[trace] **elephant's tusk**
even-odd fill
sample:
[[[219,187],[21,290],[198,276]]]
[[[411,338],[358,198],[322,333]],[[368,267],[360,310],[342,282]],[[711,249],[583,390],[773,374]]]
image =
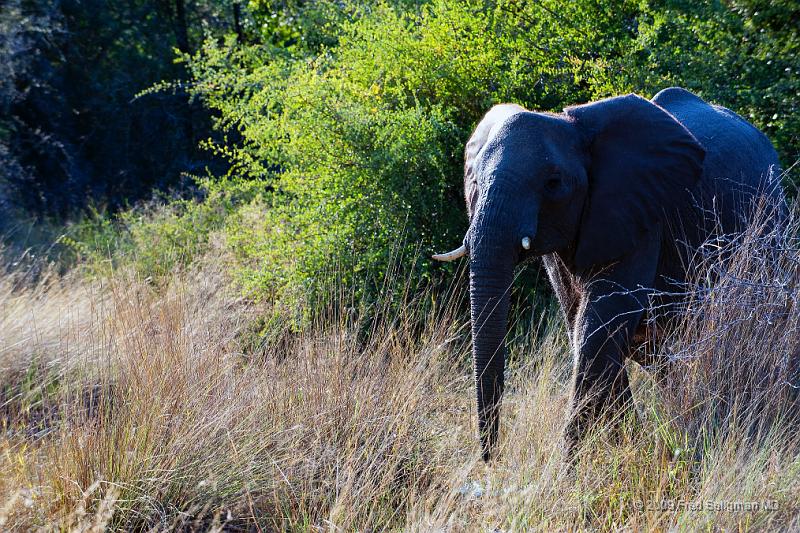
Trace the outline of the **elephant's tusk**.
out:
[[[450,252],[442,254],[436,254],[432,255],[432,258],[438,261],[448,262],[453,261],[464,256],[468,254],[466,246],[462,244],[460,247]]]

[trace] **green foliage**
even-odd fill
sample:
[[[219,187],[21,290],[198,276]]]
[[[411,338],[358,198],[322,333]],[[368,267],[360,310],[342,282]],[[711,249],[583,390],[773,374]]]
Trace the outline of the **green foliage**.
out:
[[[253,197],[254,184],[242,182],[238,187],[223,180],[214,182],[204,180],[200,182],[205,194],[203,201],[183,199],[147,204],[113,215],[93,209],[85,216],[68,227],[66,233],[59,238],[72,262],[79,262],[86,271],[94,275],[106,275],[119,266],[130,266],[142,277],[158,283],[166,279],[177,269],[183,268],[208,249],[210,236],[216,231],[221,230],[236,206]]]
[[[67,231],[58,238],[57,243],[61,245],[65,253],[61,260],[71,264],[81,262],[88,271],[94,274],[109,274],[113,268],[112,259],[121,257],[124,251],[130,250],[132,244],[129,237],[111,215],[90,206],[83,217],[67,227]]]
[[[193,92],[217,114],[216,127],[227,135],[221,143],[207,145],[232,163],[227,182],[254,180],[264,187],[250,203],[234,210],[225,230],[239,266],[239,278],[250,295],[292,303],[304,298],[323,299],[327,273],[336,272],[339,283],[358,287],[368,295],[382,290],[381,278],[401,257],[404,273],[426,283],[436,283],[454,267],[432,265],[428,252],[459,244],[467,225],[460,187],[464,140],[484,112],[495,103],[509,100],[538,110],[559,110],[566,105],[629,91],[650,95],[669,85],[682,85],[743,113],[771,133],[787,164],[796,152],[797,35],[786,26],[793,17],[789,3],[763,11],[753,2],[605,2],[597,0],[543,2],[436,0],[422,4],[401,2],[368,4],[251,2],[250,8],[268,43],[241,47],[234,42],[207,41],[198,55],[186,58],[194,78]]]
[[[558,111],[567,105],[630,91],[649,96],[670,85],[682,85],[745,115],[770,134],[787,167],[798,158],[798,71],[797,2],[732,1],[727,3],[668,0],[608,2],[599,0],[522,2],[515,0],[434,0],[426,3],[401,0],[368,3],[250,0],[245,31],[205,40],[197,53],[179,55],[192,77],[189,89],[212,113],[216,135],[201,142],[210,154],[228,161],[228,171],[205,184],[206,198],[199,202],[182,200],[160,208],[137,208],[116,218],[111,227],[96,221],[87,222],[95,251],[117,247],[143,271],[158,277],[204,251],[210,233],[219,230],[234,257],[237,277],[250,297],[269,299],[295,309],[299,300],[315,304],[329,298],[329,282],[357,289],[358,297],[368,300],[386,288],[382,279],[391,270],[395,279],[412,278],[414,284],[437,284],[453,275],[454,265],[434,265],[428,258],[431,251],[451,248],[461,242],[467,224],[462,196],[462,154],[465,141],[479,118],[496,102],[513,101],[534,109]],[[121,245],[109,242],[117,227],[124,228]]]
[[[310,1],[298,0],[249,0],[248,8],[253,18],[256,30],[267,42],[284,49],[298,51],[318,51],[324,47],[334,46],[338,38],[340,25],[357,9],[354,5],[343,9],[341,3],[331,0]]]
[[[545,109],[590,96],[586,90],[573,82],[576,68],[585,76],[586,65],[564,55],[560,19],[554,21],[543,6],[520,11],[510,4],[493,6],[444,0],[409,11],[379,3],[355,21],[342,23],[337,46],[308,57],[287,54],[273,47],[234,48],[209,41],[191,63],[199,96],[221,115],[217,127],[241,136],[240,144],[217,148],[232,161],[232,176],[263,181],[266,187],[260,198],[237,212],[228,227],[229,239],[241,263],[241,278],[251,294],[293,300],[300,296],[317,297],[324,272],[334,265],[348,287],[367,278],[362,290],[379,291],[381,276],[402,256],[407,270],[430,282],[449,267],[433,267],[428,257],[431,249],[451,247],[460,241],[467,224],[460,192],[463,142],[478,119],[494,103],[510,100]],[[578,31],[575,35],[581,52],[590,42]]]
[[[178,267],[190,263],[195,256],[203,251],[208,241],[209,232],[217,226],[221,214],[215,204],[211,202],[198,203],[191,201],[172,202],[168,207],[160,206],[150,210],[142,209],[122,213],[119,219],[128,234],[131,244],[130,254],[133,263],[140,274],[155,280],[165,279]]]

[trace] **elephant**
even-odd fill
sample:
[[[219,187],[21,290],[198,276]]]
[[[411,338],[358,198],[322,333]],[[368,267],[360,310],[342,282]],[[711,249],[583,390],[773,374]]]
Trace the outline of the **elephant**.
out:
[[[675,307],[681,300],[674,288],[687,280],[691,254],[716,232],[732,233],[744,229],[754,200],[765,197],[785,207],[777,152],[764,134],[740,116],[722,106],[711,104],[685,89],[674,87],[662,90],[649,100],[632,93],[565,108],[562,113],[534,112],[515,104],[497,104],[481,119],[465,146],[464,195],[470,225],[459,249],[432,258],[448,262],[468,255],[472,343],[480,447],[484,461],[490,461],[497,440],[501,399],[503,391],[510,288],[516,266],[531,258],[540,257],[563,313],[573,358],[571,404],[566,433],[568,450],[581,441],[605,409],[619,410],[632,402],[625,362],[636,353],[634,341],[647,331],[650,321],[642,319],[656,298],[660,306]]]

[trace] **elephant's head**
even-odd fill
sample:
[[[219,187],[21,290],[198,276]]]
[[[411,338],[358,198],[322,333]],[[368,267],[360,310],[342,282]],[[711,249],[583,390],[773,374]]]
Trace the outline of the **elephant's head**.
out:
[[[470,262],[470,289],[474,363],[480,440],[484,459],[488,460],[498,432],[499,400],[502,395],[509,293],[516,264],[529,257],[557,252],[577,274],[623,257],[671,207],[687,199],[690,190],[700,178],[704,151],[694,137],[671,115],[653,103],[633,94],[566,109],[563,114],[534,113],[512,104],[496,105],[480,122],[465,148],[465,198],[471,223],[460,249],[434,257],[446,261],[468,254]]]

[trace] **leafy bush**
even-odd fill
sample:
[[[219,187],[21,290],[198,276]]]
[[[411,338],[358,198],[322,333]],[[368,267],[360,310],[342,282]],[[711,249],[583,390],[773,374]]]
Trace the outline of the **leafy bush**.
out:
[[[249,204],[235,209],[225,231],[238,263],[237,273],[249,295],[288,302],[325,299],[325,273],[335,269],[339,284],[359,285],[367,296],[382,290],[379,281],[396,256],[403,257],[404,273],[424,283],[437,283],[452,271],[452,266],[432,266],[428,252],[459,244],[467,224],[461,193],[462,148],[479,117],[495,102],[512,101],[539,110],[559,110],[566,105],[629,91],[650,95],[669,85],[683,85],[710,99],[740,111],[772,134],[787,166],[795,160],[799,143],[795,132],[798,42],[785,20],[792,20],[789,3],[763,11],[753,2],[714,3],[654,2],[543,2],[437,0],[419,5],[401,2],[366,4],[285,4],[284,20],[267,19],[262,4],[255,3],[253,14],[269,37],[268,44],[242,45],[232,36],[227,41],[208,40],[197,55],[185,58],[193,75],[193,93],[217,114],[216,127],[228,136],[222,143],[206,143],[231,163],[227,184],[253,180],[262,187]]]
[[[234,208],[254,196],[255,182],[241,182],[237,185],[221,180],[216,181],[200,180],[201,189],[204,193],[204,200],[178,199],[151,202],[113,215],[92,208],[88,214],[66,228],[59,241],[66,253],[66,262],[70,264],[78,262],[88,273],[106,275],[119,266],[128,266],[143,278],[159,283],[168,278],[173,271],[182,269],[208,250],[210,236],[223,228]]]
[[[561,53],[551,53],[563,48],[560,28],[531,17],[528,11],[514,11],[512,4],[490,5],[441,0],[408,12],[381,3],[353,22],[343,22],[337,45],[311,57],[269,47],[230,48],[212,41],[191,62],[198,94],[221,115],[217,126],[242,136],[240,145],[217,147],[231,159],[234,175],[264,181],[265,191],[250,205],[240,210],[229,226],[228,236],[241,263],[241,278],[252,294],[294,300],[299,296],[319,297],[320,275],[334,263],[348,286],[362,279],[379,280],[397,254],[408,258],[407,271],[426,281],[436,281],[437,275],[449,268],[431,267],[430,250],[458,245],[467,226],[461,191],[462,143],[478,119],[495,102],[513,100],[538,108],[550,108],[590,95],[573,82],[573,67]],[[377,281],[364,287],[368,293],[378,289]],[[538,46],[531,45],[531,37],[538,33]]]

